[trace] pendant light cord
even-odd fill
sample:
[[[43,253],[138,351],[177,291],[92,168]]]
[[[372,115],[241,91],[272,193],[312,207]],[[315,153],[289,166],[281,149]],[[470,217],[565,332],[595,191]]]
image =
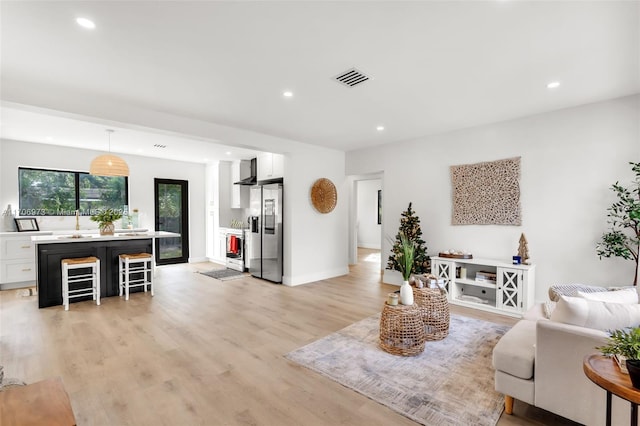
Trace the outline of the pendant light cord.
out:
[[[111,129],[106,129],[106,131],[108,134],[108,149],[109,153],[111,153],[110,138],[111,134],[115,131]]]

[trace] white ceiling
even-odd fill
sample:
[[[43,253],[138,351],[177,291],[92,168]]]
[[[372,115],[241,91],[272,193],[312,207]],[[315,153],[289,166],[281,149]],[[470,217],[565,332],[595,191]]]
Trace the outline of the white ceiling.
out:
[[[18,104],[36,103],[36,93],[61,92],[70,97],[115,103],[238,128],[347,151],[624,96],[640,92],[640,1],[537,1],[498,0],[492,1],[337,2],[319,1],[248,2],[188,1],[43,1],[1,1],[1,99]],[[2,136],[14,139],[84,146],[91,131],[93,139],[105,138],[103,123],[86,124],[4,106],[2,113]],[[178,151],[196,161],[203,161],[203,147],[226,142],[223,137],[207,141],[178,138],[121,127],[113,136],[114,151],[153,155],[148,145],[165,139],[169,146],[185,146]],[[373,79],[351,89],[332,81],[332,77],[353,66],[366,73]],[[80,15],[96,22],[96,30],[84,30],[74,22]],[[561,81],[561,86],[553,91],[545,87],[551,81]],[[284,90],[292,90],[294,97],[283,98]],[[200,143],[192,152],[186,147]],[[54,141],[42,140],[53,135]]]
[[[2,123],[0,130],[2,138],[6,139],[65,146],[78,148],[108,151],[109,149],[113,152],[183,161],[206,163],[218,160],[228,161],[255,158],[259,151],[224,145],[215,140],[207,141],[171,134],[154,129],[140,129],[130,125],[122,127],[110,122],[98,120],[86,121],[8,106],[3,106],[1,111]],[[107,128],[114,131],[109,138]]]

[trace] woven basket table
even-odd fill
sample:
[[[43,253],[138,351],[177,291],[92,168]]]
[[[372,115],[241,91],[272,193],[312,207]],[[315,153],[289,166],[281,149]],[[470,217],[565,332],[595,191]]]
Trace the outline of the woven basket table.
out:
[[[420,310],[416,304],[408,306],[402,305],[398,305],[392,306],[385,303],[381,316],[380,323],[380,347],[385,351],[394,355],[413,356],[420,354],[424,351],[425,343],[425,329]]]
[[[425,339],[430,341],[444,339],[448,335],[450,320],[449,304],[445,290],[438,288],[417,288],[413,287],[414,300],[420,311],[425,330]]]

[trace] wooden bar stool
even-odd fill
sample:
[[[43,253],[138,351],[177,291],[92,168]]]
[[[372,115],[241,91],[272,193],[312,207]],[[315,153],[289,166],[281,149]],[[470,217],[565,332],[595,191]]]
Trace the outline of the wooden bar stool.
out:
[[[125,292],[125,300],[129,300],[130,288],[135,287],[143,286],[145,293],[148,285],[152,296],[154,295],[153,290],[153,280],[154,260],[152,254],[146,253],[138,253],[136,254],[123,254],[119,255],[119,295],[122,296]]]
[[[62,274],[62,283],[63,303],[65,311],[69,311],[69,300],[73,298],[83,297],[91,295],[98,305],[100,305],[100,260],[96,257],[88,257],[84,258],[70,258],[61,260]],[[88,269],[90,268],[92,272],[81,273],[70,275],[70,271],[78,269]]]

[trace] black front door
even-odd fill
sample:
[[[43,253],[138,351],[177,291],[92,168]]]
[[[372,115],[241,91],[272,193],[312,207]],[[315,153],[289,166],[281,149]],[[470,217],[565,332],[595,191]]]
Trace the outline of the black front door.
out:
[[[188,181],[155,178],[154,182],[155,204],[155,230],[160,231],[166,231],[181,234],[177,237],[156,239],[156,261],[158,265],[188,262],[189,252],[188,229]]]

